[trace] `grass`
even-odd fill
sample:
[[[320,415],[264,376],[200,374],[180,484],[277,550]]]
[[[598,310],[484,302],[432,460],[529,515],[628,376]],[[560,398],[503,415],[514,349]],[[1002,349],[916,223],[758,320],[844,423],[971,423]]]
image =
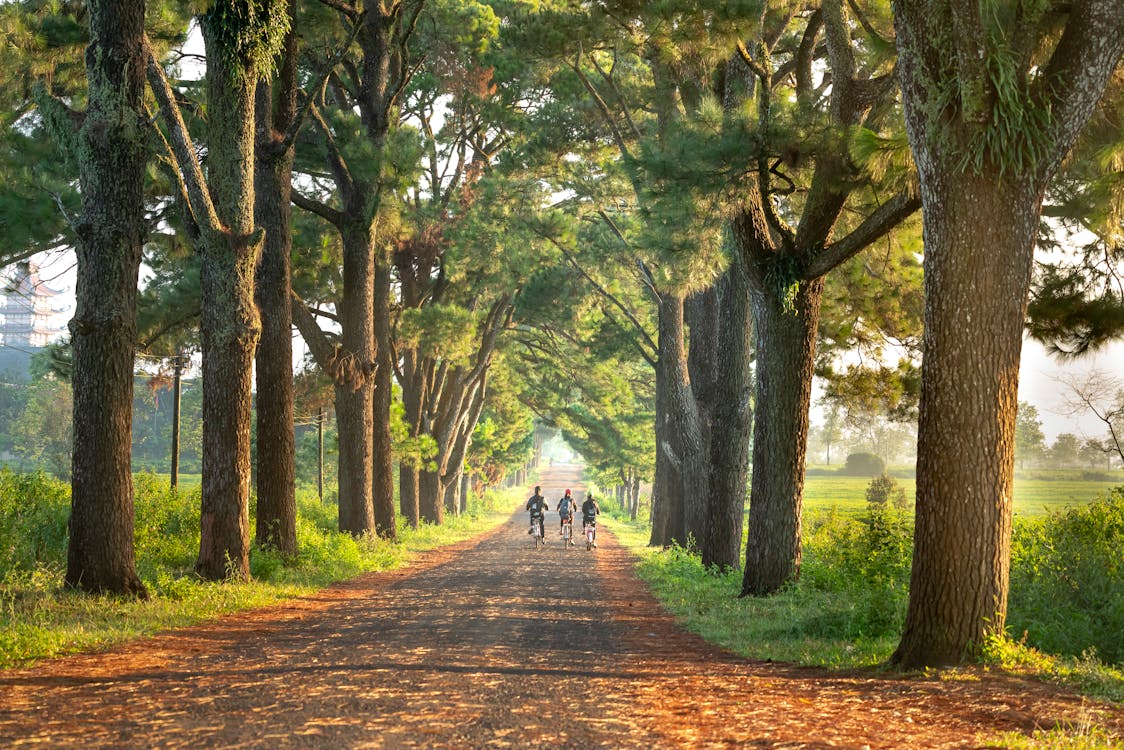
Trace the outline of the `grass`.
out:
[[[805,516],[804,556],[801,581],[770,597],[739,599],[741,573],[704,570],[698,557],[676,547],[665,551],[647,547],[649,529],[614,514],[613,533],[639,557],[638,572],[661,602],[687,629],[742,656],[837,669],[883,667],[899,641],[906,607],[912,532],[908,518],[889,511],[878,524],[870,523],[866,505],[854,501],[851,508],[810,509]],[[998,638],[984,648],[983,664],[1064,684],[1084,694],[1113,701],[1124,702],[1124,672],[1119,647],[1120,620],[1124,615],[1124,556],[1124,488],[1095,501],[1088,495],[1079,507],[1017,520],[1012,567],[1012,587],[1008,623],[1029,634],[1017,640]],[[1055,622],[1060,610],[1064,626]],[[1042,644],[1057,650],[1047,654]]]
[[[185,626],[228,613],[273,604],[288,598],[309,594],[329,584],[368,572],[406,566],[420,552],[471,538],[503,522],[508,512],[490,509],[510,507],[509,497],[501,496],[461,517],[451,517],[440,527],[425,525],[413,530],[400,521],[398,544],[374,538],[358,539],[336,532],[336,506],[318,502],[314,492],[303,491],[298,494],[298,559],[293,561],[256,549],[251,552],[251,583],[209,583],[198,580],[190,571],[198,545],[198,488],[183,494],[168,492],[159,479],[137,475],[137,566],[151,597],[146,601],[84,595],[64,589],[65,519],[60,527],[57,518],[66,519],[59,482],[0,474],[0,495],[9,498],[28,493],[40,498],[33,521],[44,529],[42,537],[17,544],[21,507],[13,503],[0,505],[0,589],[0,669],[29,665],[41,659],[79,651],[97,650],[165,629]]]
[[[1124,473],[1118,479],[1101,481],[1079,479],[1080,472],[1058,472],[1058,479],[1038,478],[1042,472],[1037,472],[1035,477],[1016,477],[1014,484],[1014,511],[1016,516],[1039,516],[1067,507],[1087,504],[1092,498],[1106,493],[1114,487],[1124,484]],[[869,477],[853,477],[810,474],[806,478],[804,501],[805,509],[813,511],[835,508],[842,512],[856,514],[864,512],[866,508],[865,490],[870,481]],[[913,477],[897,477],[911,502],[914,498],[915,486]]]
[[[698,557],[681,549],[659,550],[647,546],[648,530],[617,519],[611,528],[619,540],[640,558],[638,572],[654,594],[687,629],[748,659],[779,661],[838,669],[875,667],[886,660],[897,642],[896,628],[878,624],[887,617],[879,611],[879,603],[841,597],[835,592],[793,587],[771,597],[740,597],[741,572],[718,573],[704,569]],[[890,605],[890,612],[896,612],[898,605]]]

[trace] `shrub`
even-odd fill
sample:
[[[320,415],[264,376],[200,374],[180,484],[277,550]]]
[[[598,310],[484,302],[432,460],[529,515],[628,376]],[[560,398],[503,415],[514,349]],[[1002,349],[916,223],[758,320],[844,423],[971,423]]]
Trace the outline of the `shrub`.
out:
[[[1040,518],[1018,520],[1013,533],[1008,628],[1017,638],[1026,633],[1026,643],[1048,653],[1078,656],[1093,649],[1099,658],[1110,663],[1124,663],[1124,591],[1124,487],[1117,487],[1108,496],[1086,506],[1071,508]]]
[[[885,473],[885,460],[874,454],[861,452],[849,454],[846,459],[845,464],[839,472],[847,476],[878,476]]]
[[[0,471],[0,570],[6,573],[31,573],[45,565],[54,567],[62,564],[66,558],[67,529],[70,507],[70,493],[68,484],[40,472],[32,474],[18,474],[5,469]]]
[[[866,490],[867,507],[873,512],[875,508],[891,506],[902,511],[910,507],[903,487],[890,475],[883,473],[882,475],[873,479],[869,484]]]

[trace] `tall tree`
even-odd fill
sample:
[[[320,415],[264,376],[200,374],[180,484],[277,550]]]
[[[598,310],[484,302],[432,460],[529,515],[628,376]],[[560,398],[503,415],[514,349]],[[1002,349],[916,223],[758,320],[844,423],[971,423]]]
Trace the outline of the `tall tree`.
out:
[[[858,137],[880,142],[893,141],[895,89],[890,60],[877,27],[881,19],[863,16],[856,22],[842,0],[826,0],[810,10],[772,9],[765,12],[752,44],[739,48],[753,79],[748,85],[755,105],[756,135],[750,144],[757,157],[733,221],[733,232],[750,284],[755,328],[757,412],[754,427],[749,527],[742,595],[769,595],[799,575],[801,555],[801,517],[811,386],[826,274],[893,230],[919,207],[918,199],[903,172],[878,174],[853,159],[851,151]],[[789,95],[797,102],[797,112],[820,113],[788,132],[789,115],[783,102]],[[819,49],[828,74],[819,80],[813,73]],[[814,137],[798,135],[800,127],[813,127]]]
[[[205,180],[197,155],[172,91],[154,54],[149,50],[149,79],[161,107],[190,207],[196,249],[201,257],[204,438],[200,551],[195,568],[200,575],[211,580],[249,578],[249,503],[252,366],[260,331],[260,320],[254,301],[254,278],[264,234],[254,222],[255,87],[261,74],[269,69],[289,27],[285,4],[279,0],[216,0],[199,19],[207,57],[205,86],[208,105],[208,168]]]
[[[294,407],[292,358],[291,275],[291,175],[294,156],[294,125],[299,125],[296,109],[297,83],[297,40],[295,28],[295,0],[288,0],[290,28],[283,45],[276,78],[264,77],[258,81],[256,94],[255,195],[255,219],[265,233],[261,259],[255,278],[255,296],[262,320],[262,334],[255,358],[257,423],[257,490],[256,543],[290,556],[297,554],[296,525]]]
[[[293,191],[293,203],[327,221],[339,235],[342,246],[342,291],[335,308],[340,334],[336,344],[305,309],[298,307],[294,320],[319,365],[335,382],[337,423],[339,432],[339,529],[357,535],[374,533],[393,539],[396,535],[393,478],[379,473],[390,469],[390,393],[376,393],[376,386],[389,390],[393,374],[378,367],[391,363],[389,334],[390,278],[390,247],[394,235],[387,226],[387,205],[394,193],[397,168],[412,174],[417,155],[399,126],[401,97],[413,74],[409,44],[426,3],[422,1],[351,3],[322,0],[346,30],[348,58],[340,63],[344,73],[335,72],[336,59],[317,65],[326,85],[325,92],[313,92],[310,112],[321,143],[318,164],[302,168],[316,171],[309,182],[331,181],[329,196]]]
[[[82,214],[77,227],[78,272],[76,313],[70,324],[74,355],[73,385],[74,401],[71,516],[69,524],[66,585],[91,592],[108,592],[146,597],[146,589],[135,572],[133,500],[131,457],[133,366],[136,331],[136,289],[145,231],[143,203],[148,131],[143,106],[145,65],[144,36],[145,3],[125,0],[93,0],[87,4],[90,17],[90,41],[86,55],[89,101],[78,135]]]
[[[918,446],[915,547],[905,631],[892,661],[909,668],[960,662],[991,634],[1003,632],[1007,608],[1018,370],[1035,241],[1044,191],[1094,110],[1124,50],[1124,15],[1117,0],[1085,0],[1061,6],[995,0],[987,3],[900,0],[893,5],[907,131],[919,172],[924,221],[925,318]]]

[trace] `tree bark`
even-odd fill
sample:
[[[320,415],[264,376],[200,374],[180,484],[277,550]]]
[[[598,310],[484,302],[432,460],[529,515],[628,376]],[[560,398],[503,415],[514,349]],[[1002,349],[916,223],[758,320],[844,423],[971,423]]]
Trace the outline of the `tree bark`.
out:
[[[134,499],[131,470],[133,368],[136,334],[136,289],[144,237],[144,176],[147,157],[145,117],[142,110],[147,53],[143,45],[145,3],[122,0],[92,0],[87,4],[90,15],[90,41],[86,54],[90,102],[79,137],[83,147],[79,161],[82,211],[77,240],[78,266],[75,315],[70,324],[74,356],[72,486],[65,584],[92,593],[110,593],[147,598],[147,591],[136,573],[134,545]]]
[[[685,447],[683,429],[687,424],[681,410],[687,406],[682,391],[684,384],[678,381],[687,375],[683,337],[683,298],[666,291],[659,302],[659,335],[657,343],[659,354],[656,371],[656,424],[657,446],[655,492],[659,493],[658,514],[654,509],[651,544],[661,546],[676,544],[688,547],[684,469]]]
[[[424,469],[419,472],[419,492],[421,503],[421,521],[435,525],[441,525],[444,520],[444,495],[440,480],[440,476],[437,470]]]
[[[731,260],[731,265],[720,281],[720,316],[715,360],[712,365],[713,372],[723,374],[714,385],[710,450],[710,479],[705,531],[701,551],[703,566],[736,569],[740,565],[742,536],[746,498],[750,440],[753,423],[751,354],[752,348],[752,321],[748,277],[743,265],[744,259],[739,255]]]
[[[208,186],[222,231],[204,227],[201,238],[203,421],[203,469],[200,550],[195,572],[208,580],[249,579],[250,426],[252,415],[252,365],[261,327],[254,299],[254,276],[261,249],[261,233],[254,233],[254,71],[236,52],[227,48],[230,32],[217,29],[224,21],[205,15],[200,23],[207,52],[208,146]]]
[[[993,176],[929,174],[922,192],[926,200],[924,261],[926,305],[918,442],[915,554],[905,631],[893,660],[905,666],[959,663],[990,634],[1003,632],[1008,589],[1014,454],[1014,427],[1023,326],[1041,198],[1033,183],[1011,186]]]
[[[419,471],[417,466],[403,461],[399,467],[399,479],[400,511],[406,519],[411,528],[417,528],[420,522],[419,489]]]
[[[764,595],[773,593],[800,575],[802,500],[811,389],[817,331],[824,281],[820,278],[809,282],[801,282],[795,298],[793,311],[786,311],[774,291],[754,284],[751,292],[756,346],[756,418],[754,422],[750,517],[742,595]]]
[[[684,328],[684,299],[679,295],[664,293],[660,318],[660,336],[661,360],[668,369],[668,388],[672,428],[677,435],[679,448],[678,454],[682,504],[681,518],[674,520],[678,528],[676,539],[681,546],[698,549],[704,534],[708,492],[709,454],[709,431],[697,403],[689,374],[686,335]]]
[[[282,140],[294,118],[296,99],[296,32],[290,27],[277,80],[276,106],[274,102],[274,88],[267,79],[257,82],[257,134],[255,176],[255,214],[258,225],[266,231],[261,260],[257,270],[255,295],[262,322],[262,332],[255,360],[257,387],[257,488],[256,543],[262,548],[272,548],[291,558],[297,554],[296,523],[294,408],[292,365],[291,269],[291,174],[294,155],[292,147],[282,147]],[[295,9],[290,1],[290,24]]]
[[[918,444],[916,519],[909,605],[903,637],[891,661],[909,668],[957,663],[972,655],[990,634],[1003,632],[1008,594],[1014,447],[1019,359],[1039,216],[1046,186],[1082,131],[1124,53],[1124,16],[1115,0],[1090,0],[1064,8],[1067,18],[1048,61],[1033,61],[1038,73],[1016,71],[1031,81],[1031,97],[1015,106],[1037,111],[1045,130],[1022,135],[1039,148],[1037,157],[1019,168],[1013,166],[1016,145],[985,152],[982,167],[973,168],[951,144],[964,143],[994,126],[989,107],[998,105],[986,94],[956,106],[933,107],[942,92],[967,82],[988,95],[991,84],[982,71],[988,52],[982,48],[950,67],[932,63],[951,58],[946,36],[933,33],[933,26],[958,9],[942,4],[893,4],[907,132],[918,169],[924,220],[925,323]],[[1046,31],[1032,26],[1022,30],[1035,43]],[[964,15],[969,31],[981,32],[981,20]]]
[[[392,398],[393,370],[390,341],[391,267],[381,258],[377,264],[374,280],[374,331],[378,345],[378,364],[374,375],[373,390],[373,475],[372,498],[375,534],[385,539],[397,540],[397,523],[394,499],[393,474],[393,459],[390,420]]]
[[[341,353],[347,373],[337,373],[336,398],[337,426],[339,438],[338,517],[340,531],[359,536],[375,532],[373,500],[374,421],[373,417],[374,385],[372,374],[375,355],[374,316],[374,258],[369,226],[358,219],[355,226],[348,226],[343,233],[343,298],[340,305]]]

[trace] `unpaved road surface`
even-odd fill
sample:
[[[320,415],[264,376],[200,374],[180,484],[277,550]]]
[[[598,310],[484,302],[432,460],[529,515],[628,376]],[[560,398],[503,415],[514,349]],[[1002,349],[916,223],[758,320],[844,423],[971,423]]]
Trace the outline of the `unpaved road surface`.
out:
[[[985,673],[960,681],[901,679],[864,673],[849,674],[745,661],[682,631],[655,603],[632,573],[632,559],[603,526],[597,550],[563,549],[557,535],[557,516],[547,516],[547,548],[534,548],[522,509],[499,529],[477,540],[430,553],[408,570],[368,575],[311,597],[144,639],[111,651],[56,659],[28,669],[0,672],[0,747],[349,748],[662,748],[666,747],[877,748],[980,747],[998,731],[1024,732],[1095,714],[1124,737],[1121,709],[1091,704],[1040,683]],[[553,509],[565,486],[581,491],[578,467],[557,465],[544,472],[544,491]]]

